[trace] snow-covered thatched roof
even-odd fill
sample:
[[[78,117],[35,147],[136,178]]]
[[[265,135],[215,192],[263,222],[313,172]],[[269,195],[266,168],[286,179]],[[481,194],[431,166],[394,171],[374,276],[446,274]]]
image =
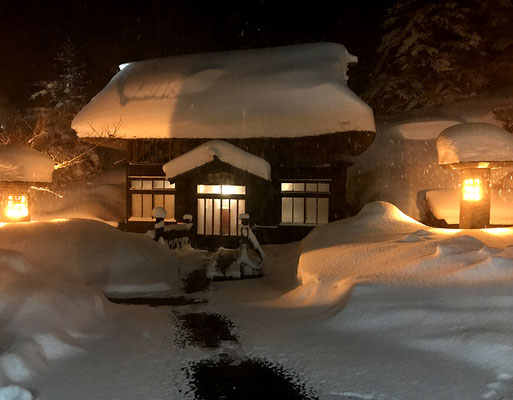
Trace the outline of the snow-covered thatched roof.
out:
[[[103,132],[116,130],[116,137],[124,139],[143,138],[210,138],[295,137],[347,131],[375,131],[373,111],[347,87],[347,65],[358,61],[342,45],[333,43],[313,43],[281,47],[175,56],[129,63],[77,114],[72,124],[79,137],[94,137]]]
[[[405,139],[418,140],[435,140],[443,130],[451,126],[463,123],[478,122],[487,123],[502,127],[506,121],[500,119],[497,113],[502,109],[511,109],[513,106],[513,90],[505,87],[501,93],[487,94],[483,94],[475,97],[469,100],[457,102],[436,106],[424,107],[378,118],[378,125],[389,128],[393,127],[396,133]]]
[[[208,163],[217,158],[221,161],[240,169],[248,172],[267,180],[271,180],[271,166],[266,160],[249,153],[227,142],[219,140],[213,140],[205,143],[182,155],[166,163],[163,167],[167,179],[171,179],[177,176]]]
[[[452,126],[444,130],[437,139],[436,144],[438,154],[439,164],[444,165],[464,163],[493,162],[513,162],[513,134],[501,128],[491,124],[485,123],[466,123]]]
[[[36,150],[26,146],[15,144],[9,144],[5,145],[0,145],[0,181],[7,182],[43,182],[48,183],[52,181],[52,174],[54,170],[54,162],[50,157]]]

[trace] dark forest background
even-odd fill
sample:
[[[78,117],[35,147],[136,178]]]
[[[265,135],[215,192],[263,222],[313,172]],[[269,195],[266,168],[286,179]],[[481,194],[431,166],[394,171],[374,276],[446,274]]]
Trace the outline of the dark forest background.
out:
[[[37,82],[50,79],[55,72],[54,59],[65,40],[69,39],[83,51],[83,60],[90,83],[88,90],[89,97],[100,90],[117,71],[118,65],[124,62],[169,55],[283,45],[308,42],[331,41],[342,43],[361,60],[351,72],[351,85],[357,91],[363,88],[372,67],[374,54],[380,39],[380,25],[386,10],[394,2],[390,0],[375,1],[369,0],[350,1],[286,2],[267,0],[239,1],[176,0],[114,1],[85,0],[81,1],[19,1],[3,0],[0,16],[0,92],[18,106],[26,106]]]

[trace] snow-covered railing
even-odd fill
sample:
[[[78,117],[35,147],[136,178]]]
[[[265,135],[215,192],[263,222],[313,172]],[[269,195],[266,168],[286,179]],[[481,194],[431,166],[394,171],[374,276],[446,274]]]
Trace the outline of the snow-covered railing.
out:
[[[170,249],[182,248],[190,243],[189,232],[193,226],[192,221],[192,215],[186,213],[183,217],[184,222],[180,222],[172,224],[165,224],[164,220],[167,214],[167,212],[161,207],[155,207],[152,211],[152,215],[156,218],[155,229],[147,232],[154,240],[163,243],[167,243]]]

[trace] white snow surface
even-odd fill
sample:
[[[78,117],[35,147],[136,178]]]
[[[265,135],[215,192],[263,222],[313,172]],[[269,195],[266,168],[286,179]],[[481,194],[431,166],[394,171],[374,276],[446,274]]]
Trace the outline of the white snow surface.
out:
[[[322,400],[345,398],[379,400],[444,399],[508,399],[513,395],[513,229],[465,230],[435,229],[416,222],[389,203],[378,202],[367,205],[357,216],[317,228],[301,242],[264,247],[267,254],[263,278],[234,282],[219,282],[201,295],[210,303],[174,308],[126,307],[110,319],[111,332],[90,343],[79,341],[84,353],[48,363],[45,373],[23,380],[23,387],[35,388],[40,400],[88,400],[92,397],[106,399],[141,399],[151,393],[152,398],[194,399],[194,394],[188,386],[187,371],[190,363],[229,354],[236,363],[245,357],[262,358],[283,367]],[[183,335],[175,322],[175,315],[190,312],[214,312],[226,315],[235,324],[240,343],[223,343],[219,349],[203,349],[189,345],[181,347],[173,340]],[[10,261],[12,274],[27,274],[38,267],[19,255],[17,261]],[[204,262],[204,253],[190,252],[182,256],[183,263]],[[90,302],[82,298],[78,304],[87,307]],[[60,331],[69,321],[64,320],[55,331]],[[78,305],[59,301],[64,308]],[[6,256],[10,260],[16,260],[13,253]]]
[[[452,126],[444,130],[437,139],[436,144],[439,160],[439,164],[443,165],[467,162],[496,162],[513,161],[513,134],[501,128],[491,124],[485,123],[465,123]]]
[[[344,46],[334,43],[311,43],[280,47],[176,56],[128,63],[75,117],[72,124],[79,137],[93,137],[106,132],[115,132],[117,138],[210,138],[297,137],[347,131],[375,131],[373,111],[347,87],[347,65],[356,61],[356,57],[350,55]]]
[[[30,147],[17,144],[0,145],[0,181],[6,181],[11,182],[15,181],[48,183],[52,181],[52,174],[54,170],[54,162],[50,157]]]
[[[6,224],[0,227],[0,247],[19,251],[32,260],[36,261],[46,275],[68,281],[93,286],[110,295],[127,295],[169,294],[179,291],[181,283],[178,277],[179,262],[168,250],[143,234],[125,233],[100,221],[74,219],[13,224]]]
[[[0,399],[23,400],[32,398],[30,392],[14,384],[24,384],[43,372],[51,363],[59,359],[84,354],[82,344],[104,333],[109,324],[109,306],[101,292],[81,284],[57,280],[50,274],[46,273],[43,266],[14,250],[0,249],[0,295],[2,302],[0,306],[0,382]]]
[[[163,167],[167,179],[171,179],[177,176],[208,163],[217,158],[221,161],[237,168],[248,172],[267,180],[271,180],[271,166],[267,161],[243,150],[227,142],[219,140],[213,140],[207,142],[180,156],[166,163]]]
[[[0,400],[32,400],[33,398],[32,394],[27,390],[19,386],[9,385],[11,386],[0,387]]]

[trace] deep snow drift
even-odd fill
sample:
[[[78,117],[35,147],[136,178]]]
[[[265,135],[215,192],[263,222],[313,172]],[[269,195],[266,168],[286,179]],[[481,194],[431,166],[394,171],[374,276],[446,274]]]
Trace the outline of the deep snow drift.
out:
[[[0,387],[9,384],[23,384],[45,370],[51,362],[62,358],[80,354],[84,352],[82,345],[91,339],[104,333],[109,324],[108,312],[109,306],[104,297],[99,291],[81,284],[61,281],[53,278],[46,272],[45,268],[16,251],[0,249],[0,297],[2,301],[0,307]],[[23,389],[9,388],[0,388],[0,399],[27,399],[29,395]]]
[[[145,235],[121,232],[117,229],[98,221],[84,220],[63,220],[50,222],[34,222],[4,225],[0,229],[0,248],[18,250],[39,265],[47,275],[64,280],[93,286],[111,295],[120,295],[127,294],[134,295],[164,293],[168,294],[178,291],[181,286],[178,276],[179,261],[165,247],[155,242]]]
[[[297,372],[315,389],[321,399],[345,398],[410,400],[415,399],[509,399],[513,391],[513,229],[459,230],[429,228],[407,217],[390,203],[370,203],[355,217],[317,228],[299,244],[300,250],[298,273],[301,285],[278,298],[246,304],[235,303],[231,289],[227,283],[213,295],[212,308],[229,316],[236,325],[241,326],[245,349],[254,357],[263,357],[273,362],[283,363]],[[293,250],[269,252],[275,255],[272,264],[278,266],[292,258]],[[269,290],[271,277],[261,279],[259,290]]]
[[[74,118],[72,125],[79,137],[97,136],[106,131],[115,132],[117,138],[209,138],[294,137],[348,131],[375,131],[373,111],[347,87],[347,64],[356,62],[356,57],[350,55],[344,46],[334,43],[311,43],[301,45],[177,56],[128,63]]]
[[[43,154],[36,150],[26,146],[15,144],[8,144],[6,145],[0,145],[0,181],[9,181],[42,182],[47,183],[52,181],[52,174],[54,170],[54,161],[48,156]]]
[[[388,202],[370,203],[355,217],[316,228],[300,243],[266,246],[265,278],[218,283],[198,295],[209,300],[209,304],[196,304],[170,309],[156,309],[140,306],[121,308],[109,334],[89,344],[87,340],[63,341],[83,350],[79,355],[49,362],[44,376],[14,382],[4,377],[4,383],[34,388],[41,400],[112,398],[139,399],[151,394],[153,398],[194,398],[188,389],[186,371],[191,362],[229,355],[237,360],[242,356],[264,359],[288,369],[324,400],[343,398],[380,400],[445,399],[508,399],[513,393],[513,229],[458,230],[431,228],[414,221]],[[181,347],[172,340],[182,334],[174,322],[177,315],[200,311],[227,315],[237,328],[240,343],[223,343],[219,349],[208,350],[190,346]],[[17,253],[7,252],[9,277],[26,276],[31,270],[48,270]],[[102,300],[93,300],[98,292],[88,289],[79,300],[82,311],[93,325],[102,320]],[[52,334],[62,340],[61,330],[85,332],[86,340],[90,331],[89,323],[68,329],[66,323],[76,321],[71,317],[53,328],[41,323],[47,336]],[[4,279],[14,290],[6,295],[13,299],[26,298],[20,288],[33,280]],[[23,324],[32,320],[19,319],[19,329],[4,337],[24,341]],[[36,283],[36,289],[44,292],[49,285],[65,291],[68,284]],[[49,321],[61,318],[54,305],[44,307],[51,309]],[[10,306],[0,309],[0,318],[9,317]],[[65,238],[56,230],[51,232],[54,240]],[[71,304],[65,303],[63,314],[72,313]],[[61,350],[63,346],[56,346],[63,356],[74,353]],[[106,253],[95,250],[100,260]],[[34,371],[38,364],[25,363]],[[102,249],[97,241],[90,248]],[[140,275],[153,274],[149,269]],[[38,304],[30,303],[29,311]],[[65,298],[74,299],[71,292]]]

